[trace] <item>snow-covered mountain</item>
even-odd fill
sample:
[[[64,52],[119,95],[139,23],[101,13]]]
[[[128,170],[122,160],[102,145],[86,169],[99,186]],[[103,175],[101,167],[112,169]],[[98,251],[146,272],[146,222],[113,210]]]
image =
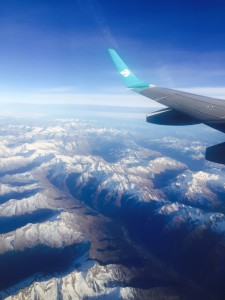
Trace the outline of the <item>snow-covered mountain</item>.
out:
[[[102,126],[77,120],[61,120],[47,121],[15,124],[1,125],[0,146],[0,262],[2,266],[0,270],[0,298],[15,299],[82,299],[103,297],[101,299],[160,299],[171,296],[180,299],[199,299],[200,295],[206,299],[210,293],[219,300],[224,293],[222,282],[225,267],[218,268],[218,262],[225,260],[224,245],[225,224],[224,205],[224,167],[206,163],[203,170],[192,170],[185,160],[165,155],[161,149],[165,144],[172,149],[175,144],[185,150],[191,160],[201,160],[204,142],[198,141],[190,141],[190,147],[186,140],[166,138],[161,140],[152,139],[153,148],[149,147],[141,132]],[[16,265],[21,270],[20,261],[25,262],[24,271],[17,271],[14,277],[10,275]],[[209,267],[204,267],[208,258]],[[49,262],[47,271],[45,261]]]

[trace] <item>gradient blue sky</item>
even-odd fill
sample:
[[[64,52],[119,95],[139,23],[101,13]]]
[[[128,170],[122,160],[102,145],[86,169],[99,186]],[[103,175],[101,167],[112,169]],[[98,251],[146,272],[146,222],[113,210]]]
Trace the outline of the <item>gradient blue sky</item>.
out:
[[[0,0],[0,103],[74,103],[114,105],[148,106],[149,101],[126,90],[116,72],[113,65],[108,56],[106,49],[110,47],[116,48],[131,68],[136,72],[139,77],[157,85],[180,89],[222,98],[225,98],[225,1],[142,1],[134,0],[130,1],[100,0],[66,0],[62,1],[52,0]]]

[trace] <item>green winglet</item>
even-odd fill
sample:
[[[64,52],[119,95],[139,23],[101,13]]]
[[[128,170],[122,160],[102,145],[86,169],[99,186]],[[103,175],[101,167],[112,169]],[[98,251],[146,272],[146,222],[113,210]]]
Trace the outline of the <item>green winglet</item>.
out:
[[[149,87],[149,84],[141,80],[129,69],[125,63],[120,57],[114,49],[108,49],[108,51],[117,69],[121,75],[127,87],[138,91]]]

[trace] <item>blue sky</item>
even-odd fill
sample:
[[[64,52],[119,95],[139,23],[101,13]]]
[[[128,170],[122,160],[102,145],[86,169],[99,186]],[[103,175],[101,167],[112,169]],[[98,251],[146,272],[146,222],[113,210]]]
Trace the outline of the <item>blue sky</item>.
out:
[[[108,56],[106,49],[110,47],[116,48],[131,68],[136,72],[139,77],[157,85],[185,90],[217,97],[225,98],[225,1],[219,1],[141,1],[134,0],[130,1],[92,0],[67,0],[61,1],[43,0],[0,0],[0,38],[1,42],[0,53],[0,103],[50,103],[55,104],[74,103],[114,105],[146,106],[155,104],[126,90],[113,65]]]

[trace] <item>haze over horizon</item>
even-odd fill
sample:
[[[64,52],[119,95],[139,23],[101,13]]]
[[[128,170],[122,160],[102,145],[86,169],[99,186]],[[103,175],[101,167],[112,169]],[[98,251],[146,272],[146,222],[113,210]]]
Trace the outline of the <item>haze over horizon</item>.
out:
[[[118,106],[156,106],[153,102],[131,93],[125,89],[108,56],[107,48],[115,48],[123,57],[129,66],[142,78],[159,86],[180,89],[225,99],[225,56],[224,35],[225,6],[224,1],[215,1],[211,3],[200,1],[189,3],[185,1],[150,1],[124,1],[116,5],[114,1],[93,0],[75,1],[30,1],[26,0],[18,1],[0,1],[0,35],[1,39],[0,58],[1,71],[0,76],[0,104],[18,105],[22,103],[61,104],[84,104]]]

